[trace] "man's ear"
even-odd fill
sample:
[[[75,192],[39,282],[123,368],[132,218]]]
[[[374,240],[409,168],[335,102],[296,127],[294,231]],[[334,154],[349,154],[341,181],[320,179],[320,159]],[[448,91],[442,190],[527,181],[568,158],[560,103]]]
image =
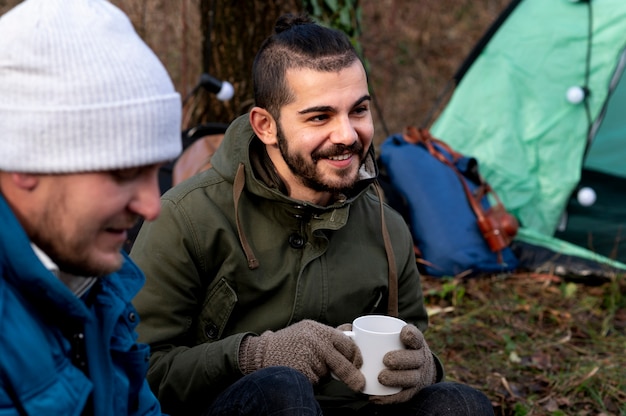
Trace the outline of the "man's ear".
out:
[[[250,110],[249,117],[250,123],[257,137],[266,145],[275,145],[277,142],[276,135],[277,131],[276,122],[270,113],[265,109],[258,107],[254,107]]]
[[[11,172],[9,175],[11,181],[14,185],[23,190],[32,190],[38,185],[39,181],[39,175],[27,173]]]
[[[39,176],[34,174],[11,172],[6,172],[0,171],[0,191],[8,201],[25,201],[25,195],[36,189],[39,183]]]

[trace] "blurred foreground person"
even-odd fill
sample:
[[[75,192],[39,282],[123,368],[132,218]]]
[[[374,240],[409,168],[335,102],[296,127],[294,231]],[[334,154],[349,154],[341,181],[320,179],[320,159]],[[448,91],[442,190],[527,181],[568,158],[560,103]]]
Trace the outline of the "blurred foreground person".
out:
[[[274,34],[264,42],[254,61],[253,74],[256,106],[231,124],[221,145],[211,160],[213,168],[188,179],[164,195],[162,217],[142,227],[131,254],[146,274],[146,285],[134,301],[143,319],[138,329],[141,339],[153,347],[148,381],[161,401],[164,411],[176,415],[309,415],[299,408],[285,406],[286,398],[305,394],[312,389],[324,415],[494,415],[487,396],[465,385],[443,382],[443,369],[423,338],[428,322],[410,232],[401,216],[385,205],[373,186],[377,175],[372,143],[374,132],[366,71],[345,34],[316,24],[304,16],[284,16],[278,20]],[[339,331],[361,315],[396,314],[407,323],[399,336],[406,348],[388,352],[378,379],[383,385],[398,388],[394,395],[363,395],[365,380],[359,369],[364,359],[354,341]],[[264,373],[289,369],[306,380],[293,386],[257,381]]]
[[[135,32],[126,15],[105,0],[26,0],[0,18],[0,415],[161,415],[160,405],[145,381],[149,354],[148,345],[136,343],[137,314],[130,301],[144,283],[143,273],[121,251],[128,230],[141,217],[153,221],[160,212],[160,194],[157,181],[158,166],[180,154],[181,102],[163,65]]]

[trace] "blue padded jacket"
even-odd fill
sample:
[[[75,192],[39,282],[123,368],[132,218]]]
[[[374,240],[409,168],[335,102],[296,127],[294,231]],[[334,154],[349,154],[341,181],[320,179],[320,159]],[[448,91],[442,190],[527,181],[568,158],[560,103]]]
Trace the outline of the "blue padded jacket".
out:
[[[136,265],[127,257],[120,271],[98,279],[96,283],[83,298],[78,298],[40,262],[32,249],[28,237],[0,194],[0,415],[69,415],[92,414],[100,416],[117,415],[150,415],[161,414],[159,403],[151,392],[145,380],[149,356],[148,345],[136,343],[135,328],[138,322],[138,317],[130,301],[143,284],[144,276]],[[85,363],[85,369],[81,369],[80,362]]]

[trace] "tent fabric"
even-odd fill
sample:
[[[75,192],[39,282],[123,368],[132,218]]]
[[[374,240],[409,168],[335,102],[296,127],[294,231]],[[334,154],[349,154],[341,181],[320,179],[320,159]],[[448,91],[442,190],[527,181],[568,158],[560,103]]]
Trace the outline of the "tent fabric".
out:
[[[580,203],[577,198],[575,192],[569,203],[563,219],[563,225],[556,230],[555,237],[565,240],[604,256],[624,262],[626,258],[626,205],[626,178],[621,178],[590,170],[583,170],[581,181],[576,190],[589,188],[594,190],[597,196],[594,204],[587,206]]]
[[[545,254],[546,264],[542,266],[547,270],[551,267],[557,268],[559,266],[553,266],[556,260],[565,257],[586,259],[594,263],[601,264],[596,269],[606,272],[617,273],[622,270],[626,269],[626,265],[620,262],[611,259],[583,248],[578,245],[540,233],[534,230],[527,228],[520,228],[518,231],[518,236],[517,240],[538,247],[544,248],[546,250],[535,250],[544,252],[551,251],[551,255]],[[561,271],[554,269],[553,272],[560,275],[573,273],[576,271],[568,270]],[[593,274],[592,270],[582,274]],[[590,262],[586,268],[592,269]],[[582,273],[582,269],[575,272]],[[515,253],[521,257],[519,252]]]
[[[523,240],[529,235],[545,237],[541,244],[553,246],[555,250],[565,250],[554,235],[580,182],[583,168],[601,171],[610,176],[626,176],[626,88],[621,81],[624,64],[622,52],[626,44],[626,2],[622,0],[597,0],[575,2],[567,0],[517,0],[513,9],[486,42],[460,80],[450,100],[431,128],[432,133],[463,153],[471,154],[479,160],[482,174],[500,196],[507,209],[515,215],[527,232],[522,232],[519,238]],[[581,87],[589,93],[581,102],[572,102],[566,97],[570,87]],[[611,263],[583,246],[583,251],[574,250],[579,255]],[[612,265],[622,268],[626,267],[619,262]]]
[[[584,169],[604,173],[626,179],[626,165],[623,152],[615,150],[622,148],[626,149],[624,145],[626,141],[626,81],[623,76],[626,63],[626,48],[620,52],[620,58],[609,89],[610,95],[607,100],[602,117],[598,117],[598,122],[594,126],[590,145],[583,164]],[[626,32],[622,36],[626,43]]]

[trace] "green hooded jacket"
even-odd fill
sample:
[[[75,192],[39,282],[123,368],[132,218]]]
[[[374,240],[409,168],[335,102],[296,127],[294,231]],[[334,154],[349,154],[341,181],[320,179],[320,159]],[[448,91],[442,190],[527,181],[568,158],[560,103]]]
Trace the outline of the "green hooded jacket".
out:
[[[144,224],[130,255],[147,276],[146,284],[134,301],[141,319],[138,329],[140,341],[151,344],[152,351],[148,381],[167,414],[198,414],[223,390],[243,376],[238,363],[239,344],[246,334],[259,334],[266,330],[278,330],[304,319],[311,319],[334,327],[347,323],[364,314],[387,314],[389,262],[383,239],[381,200],[373,191],[377,170],[371,150],[360,173],[361,178],[354,193],[324,207],[293,199],[281,192],[279,181],[262,168],[265,151],[244,115],[235,120],[228,130],[220,147],[211,160],[213,167],[176,186],[163,196],[161,214],[157,220]],[[428,323],[410,232],[399,214],[384,204],[383,210],[398,277],[398,316],[424,331]],[[366,403],[365,396],[352,393],[340,382],[328,380],[317,386],[319,395],[353,394],[356,402]]]

